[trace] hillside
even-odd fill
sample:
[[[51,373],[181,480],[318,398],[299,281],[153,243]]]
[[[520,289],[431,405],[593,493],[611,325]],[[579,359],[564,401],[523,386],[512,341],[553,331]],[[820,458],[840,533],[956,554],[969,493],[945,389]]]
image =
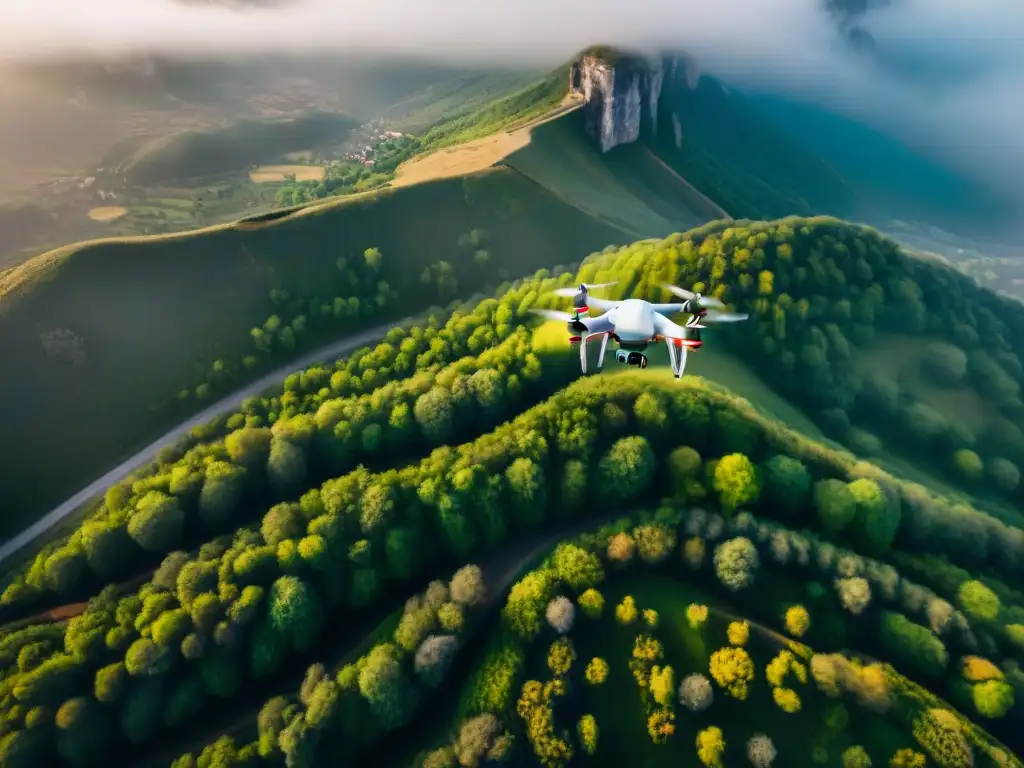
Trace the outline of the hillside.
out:
[[[306,116],[284,120],[240,120],[222,129],[202,131],[189,130],[130,144],[125,156],[110,155],[102,161],[106,172],[126,178],[131,184],[148,185],[213,176],[279,158],[289,152],[314,148],[340,141],[357,123],[347,116],[327,113],[313,113]]]
[[[844,338],[852,355],[894,330],[920,339],[955,312],[964,332],[981,329],[996,298],[978,288],[968,296],[977,314],[940,300],[936,283],[966,278],[905,256],[874,232],[825,218],[720,224],[595,255],[577,272],[552,278],[545,270],[504,288],[469,311],[391,331],[385,341],[334,364],[307,368],[134,481],[110,488],[102,508],[74,534],[35,561],[3,596],[6,604],[88,590],[92,601],[66,625],[31,622],[0,643],[4,749],[28,766],[101,765],[112,756],[141,765],[223,764],[448,766],[471,749],[521,765],[567,765],[569,754],[594,750],[597,765],[617,765],[629,754],[655,765],[724,755],[738,765],[760,733],[760,766],[815,755],[814,764],[918,766],[1019,768],[1024,597],[1018,589],[1024,555],[1021,525],[799,433],[726,390],[695,376],[676,381],[639,371],[579,377],[576,356],[562,344],[547,348],[529,314],[555,287],[618,278],[617,295],[649,295],[660,281],[708,280],[708,290],[755,313],[751,334],[708,334],[709,348],[734,349],[752,366],[776,359],[813,413],[863,394],[863,381],[842,381]],[[847,294],[861,296],[856,323],[830,295],[841,258],[853,262]],[[1007,365],[1015,336],[1006,330],[976,347]],[[974,359],[972,383],[995,380]],[[878,301],[895,314],[869,313],[867,303]]]

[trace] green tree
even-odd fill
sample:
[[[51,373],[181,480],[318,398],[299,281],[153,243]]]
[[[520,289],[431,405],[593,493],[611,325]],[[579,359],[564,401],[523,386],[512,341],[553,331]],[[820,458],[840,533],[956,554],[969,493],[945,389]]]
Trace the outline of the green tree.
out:
[[[764,479],[762,496],[773,508],[791,514],[797,513],[803,510],[812,484],[812,478],[804,464],[797,459],[781,454],[777,454],[764,463],[761,474]]]
[[[558,578],[577,594],[582,593],[599,584],[604,580],[604,571],[601,563],[597,556],[574,544],[567,543],[558,545],[552,556],[552,565]]]
[[[653,478],[656,464],[654,454],[646,438],[634,436],[618,439],[600,460],[598,465],[597,490],[598,496],[610,503],[618,503],[638,496],[648,488]]]
[[[132,539],[144,549],[151,551],[169,551],[181,539],[185,516],[177,500],[158,491],[150,491],[137,504],[135,513],[130,518],[128,524],[128,532]]]
[[[816,483],[814,487],[815,504],[822,527],[828,532],[833,533],[839,532],[855,519],[857,512],[857,502],[846,483],[835,479],[826,479]]]
[[[726,455],[716,463],[714,473],[714,488],[718,493],[722,507],[727,512],[732,512],[741,507],[755,502],[760,494],[760,482],[755,467],[748,457],[740,453]]]
[[[957,602],[959,606],[967,616],[976,621],[991,621],[998,617],[1001,607],[1001,603],[997,595],[990,589],[980,582],[975,580],[970,580],[962,583],[957,590]]]
[[[319,635],[322,624],[322,607],[318,598],[303,581],[293,576],[283,576],[275,581],[271,587],[268,614],[270,626],[288,640],[295,649],[301,652],[311,648]]]
[[[385,729],[394,729],[405,723],[416,706],[416,692],[407,679],[402,667],[400,654],[393,645],[385,643],[375,646],[367,655],[358,676],[359,691],[369,704],[371,711]]]

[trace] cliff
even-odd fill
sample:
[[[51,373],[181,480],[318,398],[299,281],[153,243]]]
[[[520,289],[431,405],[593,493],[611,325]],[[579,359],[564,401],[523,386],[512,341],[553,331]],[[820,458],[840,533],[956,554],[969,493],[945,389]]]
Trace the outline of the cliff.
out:
[[[596,141],[603,153],[617,146],[637,141],[645,133],[657,135],[662,110],[671,110],[667,97],[678,88],[691,89],[695,87],[700,75],[693,61],[681,54],[654,58],[623,54],[603,48],[585,51],[570,67],[570,91],[581,95],[585,100],[583,119],[586,132]],[[677,146],[681,141],[681,123],[674,113],[670,115]]]

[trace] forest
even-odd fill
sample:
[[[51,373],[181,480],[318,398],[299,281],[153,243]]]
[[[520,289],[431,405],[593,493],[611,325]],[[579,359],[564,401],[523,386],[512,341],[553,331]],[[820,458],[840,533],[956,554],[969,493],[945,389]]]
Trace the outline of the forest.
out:
[[[501,287],[477,304],[391,330],[378,345],[292,374],[280,388],[207,425],[129,480],[113,486],[88,517],[10,575],[1,603],[11,621],[0,635],[0,766],[106,765],[242,766],[383,765],[425,766],[624,764],[633,759],[702,765],[965,766],[1018,766],[1024,713],[1024,537],[1019,469],[1024,458],[1021,349],[1024,311],[941,264],[913,259],[875,231],[827,218],[723,222],[593,255],[576,270],[543,271]],[[615,280],[607,296],[657,299],[663,282],[692,287],[752,315],[742,326],[716,331],[713,341],[806,415],[806,423],[785,423],[754,403],[696,375],[676,381],[652,369],[585,376],[561,335],[554,345],[529,309],[561,306],[549,294],[554,287]]]

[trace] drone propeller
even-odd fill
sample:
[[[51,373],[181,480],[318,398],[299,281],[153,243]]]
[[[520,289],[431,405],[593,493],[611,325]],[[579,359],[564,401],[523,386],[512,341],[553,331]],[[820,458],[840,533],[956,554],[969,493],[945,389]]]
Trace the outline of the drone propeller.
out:
[[[574,322],[577,318],[568,313],[556,310],[537,308],[531,308],[530,312],[541,316],[551,320],[569,323]]]
[[[749,315],[745,313],[726,313],[710,311],[700,319],[704,322],[725,323],[738,322],[748,319]]]
[[[724,304],[718,299],[689,291],[680,287],[668,284],[664,284],[662,287],[674,295],[685,300],[689,300],[696,299],[701,304],[707,307],[724,307]]]
[[[562,297],[573,298],[581,292],[581,287],[584,294],[591,290],[616,285],[618,281],[611,282],[596,284],[591,284],[581,283],[579,287],[565,287],[556,289],[554,293]]]

